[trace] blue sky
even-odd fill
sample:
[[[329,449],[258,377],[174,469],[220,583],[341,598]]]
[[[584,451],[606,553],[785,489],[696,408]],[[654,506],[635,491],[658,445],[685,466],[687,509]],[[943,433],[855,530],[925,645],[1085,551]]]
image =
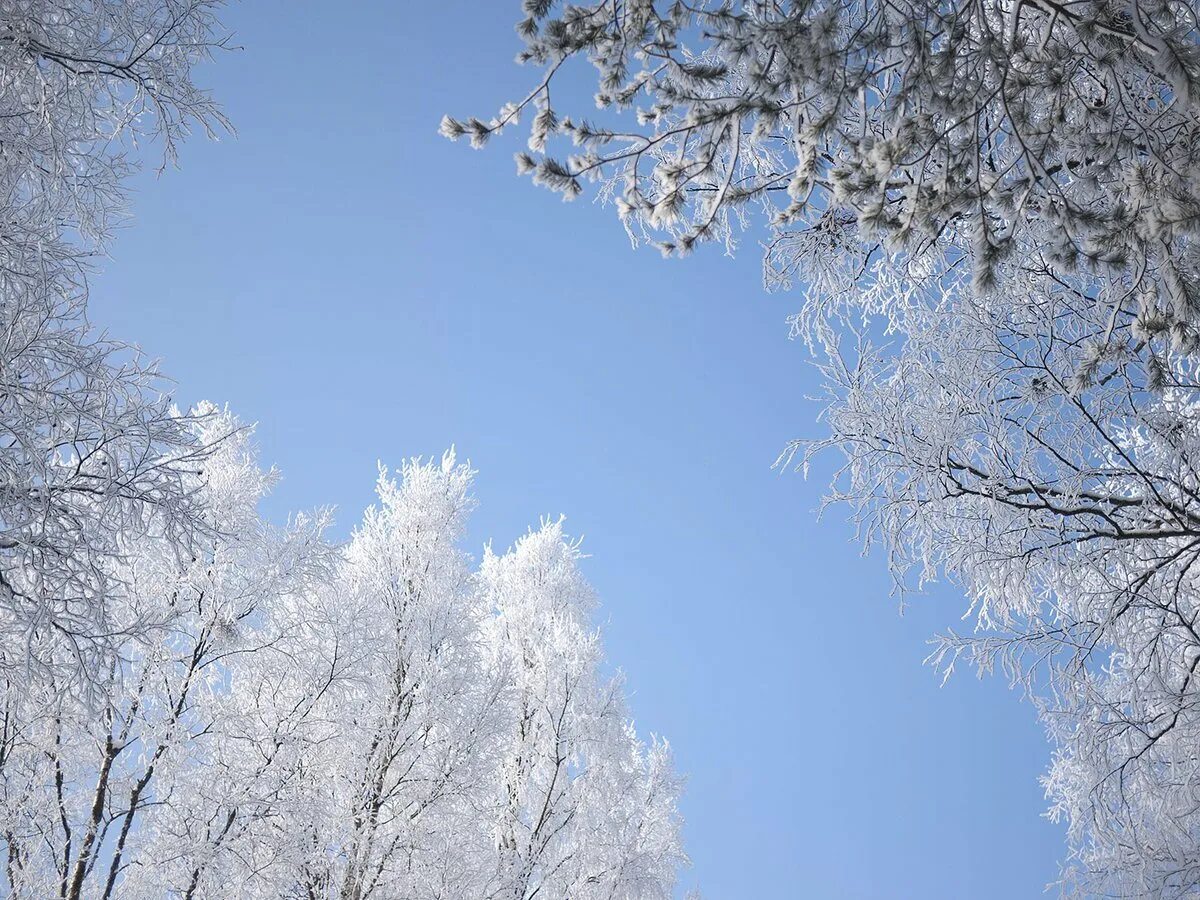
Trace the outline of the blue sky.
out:
[[[601,595],[609,658],[627,673],[638,727],[669,737],[688,780],[686,840],[695,864],[685,877],[709,898],[1017,898],[1038,896],[1057,871],[1062,831],[1039,817],[1045,805],[1037,781],[1049,754],[1031,709],[1000,681],[959,677],[945,687],[922,662],[929,634],[956,621],[965,606],[950,587],[934,590],[899,616],[880,555],[862,559],[839,509],[815,519],[824,482],[770,469],[787,439],[822,434],[811,403],[815,376],[783,323],[798,298],[761,292],[758,248],[750,240],[735,260],[710,248],[683,262],[632,249],[611,212],[581,201],[569,206],[513,174],[517,133],[478,153],[436,135],[442,113],[487,115],[526,88],[533,73],[515,68],[517,0],[349,4],[260,0],[231,7],[226,18],[243,48],[204,73],[238,128],[238,138],[186,146],[181,170],[137,179],[133,226],[121,233],[93,288],[92,319],[164,360],[183,403],[212,398],[258,424],[263,457],[284,472],[270,514],[332,503],[344,536],[372,497],[376,462],[437,453],[452,443],[480,470],[470,546],[507,545],[541,516],[565,513],[571,532],[585,535],[586,572]]]

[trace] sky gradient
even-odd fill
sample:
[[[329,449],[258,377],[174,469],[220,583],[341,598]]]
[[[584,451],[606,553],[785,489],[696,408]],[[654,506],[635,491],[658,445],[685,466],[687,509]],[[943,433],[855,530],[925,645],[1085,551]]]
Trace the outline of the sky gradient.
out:
[[[687,781],[685,838],[695,864],[684,879],[710,898],[896,898],[1002,900],[1037,896],[1057,872],[1062,830],[1046,822],[1038,778],[1049,755],[1032,709],[1000,682],[961,675],[945,687],[922,661],[930,634],[956,622],[966,606],[950,587],[937,588],[899,616],[881,555],[862,558],[841,509],[815,516],[832,458],[808,480],[770,468],[788,439],[822,434],[813,403],[814,373],[783,322],[799,300],[761,292],[759,248],[749,239],[733,260],[710,246],[684,262],[632,250],[613,213],[582,200],[570,205],[516,177],[511,157],[524,138],[515,131],[480,153],[436,136],[442,113],[486,116],[527,87],[533,73],[513,66],[518,0],[346,4],[261,1],[230,7],[226,18],[243,50],[224,55],[203,74],[237,127],[238,137],[185,146],[182,170],[137,178],[132,225],[117,238],[93,288],[92,320],[162,360],[184,404],[211,398],[256,423],[264,460],[284,473],[268,511],[275,517],[326,503],[338,507],[338,536],[346,535],[372,497],[376,466],[454,446],[480,470],[469,547],[506,546],[544,515],[566,514],[568,530],[585,536],[585,572],[600,593],[608,659],[626,673],[638,728],[669,737]]]

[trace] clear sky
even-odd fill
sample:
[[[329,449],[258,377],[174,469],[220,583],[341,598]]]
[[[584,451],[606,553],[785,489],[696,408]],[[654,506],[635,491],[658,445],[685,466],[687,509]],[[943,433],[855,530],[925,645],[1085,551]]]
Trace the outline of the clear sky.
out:
[[[133,227],[122,233],[94,286],[92,319],[164,360],[184,403],[211,398],[255,422],[264,457],[284,472],[269,513],[333,504],[344,536],[371,500],[376,462],[437,453],[452,443],[480,469],[470,549],[507,545],[542,515],[566,513],[571,532],[585,535],[586,572],[601,595],[608,656],[628,677],[638,727],[668,736],[689,782],[683,810],[693,867],[685,877],[711,900],[723,898],[1035,898],[1056,875],[1062,831],[1040,817],[1045,805],[1037,780],[1049,755],[1033,712],[999,680],[978,682],[966,672],[944,688],[922,661],[930,633],[957,620],[965,606],[949,587],[932,592],[899,616],[880,554],[862,559],[840,510],[815,519],[824,482],[770,470],[787,439],[822,434],[806,396],[816,385],[801,346],[787,342],[785,318],[799,300],[761,292],[758,248],[750,241],[735,260],[710,247],[685,262],[631,249],[611,210],[561,200],[516,177],[511,157],[523,138],[515,132],[481,153],[436,136],[442,113],[487,116],[526,87],[534,73],[516,68],[518,0],[443,0],[427,3],[258,0],[231,7],[226,18],[243,48],[204,73],[238,128],[238,138],[186,146],[182,170],[137,180]]]

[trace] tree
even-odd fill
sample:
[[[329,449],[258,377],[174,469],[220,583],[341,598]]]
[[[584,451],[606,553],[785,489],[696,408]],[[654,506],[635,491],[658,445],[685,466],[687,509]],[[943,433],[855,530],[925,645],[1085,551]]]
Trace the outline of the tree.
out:
[[[560,520],[545,522],[502,557],[487,553],[481,571],[484,595],[495,616],[488,624],[491,649],[510,679],[500,741],[506,749],[497,777],[504,803],[497,824],[499,864],[486,896],[526,900],[540,891],[548,896],[669,898],[676,870],[682,861],[675,801],[679,791],[667,744],[657,739],[645,748],[630,725],[618,679],[602,680],[600,636],[588,624],[595,600],[576,567],[580,546],[565,538]]]
[[[0,199],[5,227],[0,257],[7,297],[17,292],[38,299],[84,293],[88,258],[101,247],[124,210],[126,196],[123,182],[138,164],[129,151],[141,142],[158,143],[167,162],[175,159],[179,144],[196,124],[208,131],[229,126],[211,99],[193,82],[193,68],[226,43],[216,19],[221,0],[64,0],[20,0],[0,12],[0,139],[6,151],[0,170]]]
[[[373,896],[478,896],[479,873],[471,863],[489,857],[487,755],[494,748],[501,678],[485,664],[480,628],[482,614],[465,554],[456,546],[472,504],[468,493],[472,472],[447,455],[440,465],[411,463],[404,467],[400,484],[381,471],[378,487],[380,506],[369,511],[345,551],[344,567],[323,595],[331,614],[342,622],[335,640],[349,655],[347,682],[326,710],[341,740],[310,760],[311,792],[316,799],[298,830],[306,850],[298,895],[360,900]]]
[[[479,145],[533,110],[528,152],[517,154],[518,169],[569,199],[582,192],[584,179],[598,180],[630,230],[670,252],[687,252],[699,241],[732,239],[756,206],[780,236],[815,227],[837,227],[848,214],[862,239],[896,249],[921,250],[951,231],[969,243],[978,287],[990,286],[996,263],[1017,253],[1017,236],[1033,228],[1060,268],[1088,262],[1114,274],[1123,290],[1160,292],[1178,304],[1191,295],[1192,239],[1197,210],[1195,107],[1200,65],[1192,6],[1160,2],[1064,4],[1041,0],[995,5],[917,0],[880,4],[825,0],[780,3],[714,0],[609,0],[578,4],[525,0],[518,31],[526,44],[517,59],[543,68],[531,91],[489,120],[444,118],[442,134]],[[593,124],[551,102],[572,90],[558,76],[576,59],[587,58],[597,70],[600,122]],[[571,139],[580,151],[565,161],[546,152],[556,134]]]
[[[468,492],[473,472],[449,454],[438,463],[408,462],[397,481],[381,472],[378,507],[369,511],[345,551],[343,571],[325,595],[343,623],[336,642],[349,656],[342,690],[328,695],[328,715],[342,741],[325,743],[308,768],[314,800],[299,832],[304,853],[296,895],[360,900],[383,896],[461,896],[529,900],[534,897],[669,898],[683,856],[676,808],[679,786],[665,741],[643,746],[629,722],[618,682],[599,677],[599,635],[588,626],[592,597],[576,568],[578,545],[565,539],[560,522],[546,522],[501,557],[488,552],[476,573],[456,545],[472,503]]]
[[[502,557],[489,553],[477,572],[458,545],[470,507],[471,470],[448,455],[439,462],[409,462],[396,479],[380,474],[379,501],[344,547],[324,542],[324,512],[274,529],[255,510],[275,474],[259,470],[250,434],[225,412],[207,408],[193,426],[202,445],[227,434],[189,486],[214,526],[191,559],[181,560],[166,537],[142,543],[124,573],[138,616],[155,607],[160,627],[126,634],[99,699],[79,697],[51,680],[8,679],[0,685],[0,882],[13,898],[199,898],[237,896],[262,898],[483,897],[667,898],[683,856],[676,807],[679,788],[665,741],[644,746],[629,723],[618,682],[599,676],[599,635],[587,625],[592,598],[577,570],[578,545],[564,538],[560,522],[546,523]]]
[[[1197,408],[1196,97],[1200,66],[1193,5],[1154,3],[923,3],[600,2],[580,5],[528,0],[519,30],[526,45],[519,58],[543,69],[531,92],[489,121],[444,119],[442,132],[479,145],[532,111],[529,149],[518,154],[518,169],[570,199],[595,179],[632,236],[679,255],[710,239],[733,246],[739,230],[763,222],[770,230],[764,269],[767,287],[802,289],[792,331],[820,361],[828,389],[825,440],[796,442],[780,460],[804,466],[824,449],[843,455],[829,501],[848,504],[866,546],[882,545],[902,590],[945,575],[965,588],[977,630],[940,637],[931,659],[949,672],[960,659],[1007,672],[1036,703],[1057,749],[1045,783],[1054,813],[1070,824],[1066,890],[1116,896],[1191,896],[1200,885],[1197,732],[1200,596],[1197,592]],[[576,57],[587,57],[599,74],[596,124],[575,115],[564,73]],[[557,136],[580,148],[566,161],[550,155]]]
[[[0,675],[42,669],[55,680],[69,674],[85,682],[107,668],[124,632],[146,626],[145,619],[114,617],[112,596],[127,590],[119,575],[121,558],[144,539],[169,538],[183,555],[191,554],[190,542],[208,529],[186,486],[191,475],[201,471],[207,450],[197,443],[188,419],[172,409],[157,372],[126,347],[90,333],[80,304],[9,297],[2,307],[4,329],[0,336],[0,366],[4,372],[0,403],[0,466],[4,487],[0,495]]]
[[[790,448],[804,465],[819,451],[833,447],[846,458],[829,499],[849,504],[866,543],[882,542],[899,581],[912,571],[919,582],[945,572],[966,589],[977,626],[974,635],[944,634],[930,659],[949,673],[964,656],[982,671],[1003,670],[1034,700],[1057,750],[1045,782],[1053,816],[1068,821],[1071,852],[1063,876],[1068,890],[1085,895],[1191,897],[1199,884],[1195,741],[1200,737],[1195,675],[1200,664],[1200,594],[1195,570],[1200,548],[1198,376],[1195,355],[1170,350],[1140,355],[1105,339],[1117,327],[1138,332],[1151,347],[1164,337],[1128,321],[1119,326],[1081,290],[1012,272],[1001,282],[1023,291],[982,298],[963,285],[923,301],[897,283],[890,288],[909,301],[892,305],[893,341],[883,344],[846,336],[864,308],[843,307],[841,325],[800,325],[824,334],[830,437]]]
[[[10,3],[0,15],[0,213],[4,222],[0,244],[0,463],[4,486],[0,499],[0,675],[30,668],[86,676],[107,669],[122,628],[138,628],[141,622],[111,620],[109,596],[124,589],[113,573],[130,546],[149,536],[144,525],[151,520],[187,554],[191,538],[205,528],[182,485],[204,457],[185,418],[172,414],[161,377],[133,349],[94,333],[85,320],[89,258],[100,250],[124,204],[123,180],[136,166],[128,151],[139,141],[158,141],[168,160],[195,123],[210,130],[224,121],[210,99],[192,82],[192,68],[220,44],[212,0],[83,1]]]
[[[329,552],[320,539],[326,518],[299,519],[282,532],[270,529],[254,510],[274,476],[258,470],[246,432],[225,414],[208,408],[194,426],[198,444],[230,434],[187,486],[213,525],[206,538],[192,543],[193,556],[181,559],[168,530],[150,527],[125,557],[121,578],[129,590],[110,599],[115,617],[153,622],[155,627],[116,631],[122,638],[109,666],[86,697],[77,697],[68,678],[29,678],[13,672],[0,683],[0,792],[0,844],[5,854],[7,888],[13,897],[45,898],[203,896],[195,891],[217,871],[241,876],[270,850],[260,832],[282,810],[275,796],[295,770],[297,748],[289,741],[320,697],[322,684],[315,680],[289,692],[295,655],[303,652],[304,618],[293,596],[321,573]]]

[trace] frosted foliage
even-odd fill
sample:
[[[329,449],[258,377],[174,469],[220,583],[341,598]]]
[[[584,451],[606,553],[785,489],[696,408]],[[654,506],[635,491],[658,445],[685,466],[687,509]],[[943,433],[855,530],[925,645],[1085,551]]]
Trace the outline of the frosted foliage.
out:
[[[648,748],[638,741],[624,708],[620,680],[599,679],[600,638],[587,624],[594,597],[577,570],[578,545],[566,540],[561,521],[544,523],[502,558],[488,553],[480,572],[485,596],[496,615],[488,624],[489,643],[513,683],[501,738],[510,751],[502,761],[503,809],[496,833],[501,863],[490,896],[528,898],[540,886],[548,896],[646,898],[669,897],[673,870],[680,860],[674,798],[678,791],[667,744],[655,739]]]
[[[0,138],[4,151],[0,174],[0,199],[7,225],[0,255],[10,291],[20,284],[34,295],[76,287],[83,261],[123,212],[125,193],[122,181],[136,166],[136,158],[130,152],[138,141],[155,139],[169,161],[194,125],[210,130],[225,123],[212,101],[192,80],[192,69],[224,42],[214,15],[222,4],[213,0],[5,0],[0,5]]]
[[[192,71],[224,43],[212,0],[0,2],[0,483],[0,894],[18,900],[298,898],[669,898],[682,863],[677,781],[665,742],[638,739],[615,683],[602,674],[598,634],[587,624],[592,601],[575,568],[578,552],[554,522],[521,543],[543,547],[536,560],[519,548],[487,562],[507,571],[501,590],[460,548],[473,472],[450,456],[379,476],[379,502],[344,546],[328,542],[325,510],[273,527],[257,509],[276,477],[260,468],[250,429],[210,404],[183,414],[171,407],[164,382],[137,351],[93,331],[86,318],[88,266],[125,213],[125,181],[147,146],[169,164],[189,131],[226,125]],[[503,631],[496,623],[539,591],[537,561],[557,555],[557,623],[515,613]],[[533,676],[517,647],[537,648],[539,668]]]
[[[118,611],[108,599],[125,589],[118,571],[124,554],[146,537],[169,538],[180,554],[190,554],[190,540],[208,528],[185,485],[202,469],[205,454],[186,418],[171,410],[157,374],[122,347],[89,334],[79,308],[0,296],[0,381],[0,479],[5,487],[0,492],[0,673],[30,668],[51,669],[86,680],[107,666],[121,634],[146,625],[133,604]]]
[[[346,545],[333,546],[322,537],[329,517],[323,512],[272,528],[255,511],[275,476],[259,469],[250,433],[223,411],[206,406],[192,420],[197,442],[215,449],[187,486],[213,527],[183,560],[165,536],[144,540],[124,560],[122,600],[159,625],[125,637],[100,689],[81,699],[48,677],[0,682],[0,888],[15,898],[288,898],[495,897],[668,898],[683,863],[676,804],[680,788],[665,741],[638,739],[622,699],[620,682],[602,674],[599,633],[589,624],[595,601],[578,570],[579,546],[564,536],[560,522],[546,522],[502,556],[489,552],[477,568],[458,546],[470,510],[472,471],[449,454],[439,461],[406,463],[396,475],[380,472],[378,500]]]
[[[976,3],[917,0],[879,4],[831,0],[698,0],[606,0],[590,3],[523,0],[518,61],[541,69],[529,92],[488,119],[443,119],[442,134],[481,145],[524,116],[529,123],[528,148],[518,154],[518,170],[571,199],[594,179],[631,231],[672,254],[711,239],[731,244],[742,226],[756,217],[776,231],[774,274],[782,251],[808,255],[850,225],[849,240],[917,252],[953,233],[969,245],[978,289],[994,285],[998,262],[1019,258],[1020,237],[1030,233],[1063,271],[1081,263],[1114,273],[1129,289],[1158,291],[1190,312],[1196,295],[1194,232],[1200,205],[1196,133],[1200,80],[1195,4],[1162,0]],[[588,63],[596,70],[595,121],[588,121],[569,69]],[[570,156],[555,155],[564,139],[576,147]],[[815,242],[796,232],[822,231]]]
[[[185,555],[192,537],[205,529],[182,486],[204,456],[184,418],[171,414],[158,373],[131,349],[91,332],[85,317],[87,267],[124,211],[124,178],[134,169],[138,142],[155,143],[169,159],[193,125],[209,129],[223,122],[217,109],[192,80],[192,68],[221,43],[213,13],[219,4],[202,0],[51,2],[0,2],[0,270],[0,549],[0,673],[20,668],[53,669],[85,681],[108,665],[123,632],[141,627],[131,602],[118,617],[105,599],[120,587],[113,574],[127,548],[146,538],[149,521]]]
[[[228,435],[187,486],[213,527],[206,537],[192,543],[193,556],[181,558],[169,537],[153,527],[123,556],[120,593],[107,599],[119,611],[157,624],[122,637],[111,666],[84,700],[51,673],[34,679],[22,671],[0,681],[0,845],[6,864],[4,884],[12,897],[192,896],[211,866],[243,874],[219,848],[250,835],[283,812],[275,796],[296,770],[299,746],[289,740],[311,710],[314,681],[299,678],[292,659],[303,649],[302,602],[292,596],[323,575],[329,553],[320,540],[323,518],[299,519],[285,530],[270,529],[253,511],[273,477],[258,470],[247,433],[226,414],[211,408],[199,411],[196,439]],[[270,850],[262,840],[251,840],[244,849],[260,855]]]
[[[1200,888],[1200,825],[1194,748],[1200,737],[1193,678],[1200,655],[1200,587],[1194,573],[1200,546],[1200,411],[1196,357],[1164,327],[1147,328],[1145,319],[1095,303],[1095,280],[1031,276],[1023,267],[1004,270],[1005,294],[980,295],[950,276],[935,286],[886,265],[862,281],[861,290],[807,306],[795,322],[824,362],[828,439],[794,444],[785,457],[806,466],[815,454],[832,447],[844,457],[828,501],[848,504],[865,545],[883,547],[902,588],[946,575],[966,589],[975,633],[948,632],[937,641],[931,660],[948,672],[965,660],[984,671],[1002,670],[1034,699],[1056,747],[1045,782],[1053,816],[1068,821],[1071,847],[1062,878],[1066,892],[1081,895],[1190,897]]]

